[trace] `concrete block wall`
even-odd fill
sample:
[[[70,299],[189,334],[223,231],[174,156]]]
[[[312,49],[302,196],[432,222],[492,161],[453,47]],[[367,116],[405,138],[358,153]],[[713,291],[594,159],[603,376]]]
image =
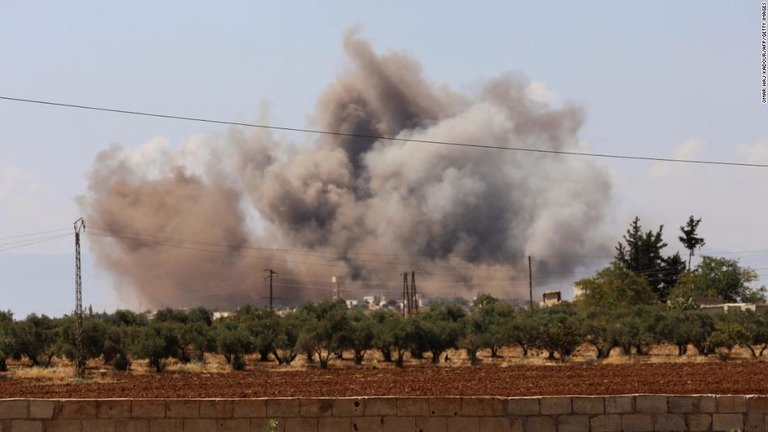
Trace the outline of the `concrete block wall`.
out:
[[[260,399],[114,399],[91,400],[77,399],[53,400],[27,399],[0,399],[0,432],[265,432],[271,420],[277,422],[276,432],[466,432],[484,431],[501,432],[564,432],[725,431],[734,430],[768,432],[768,396],[721,396],[627,395],[623,396],[577,396],[525,398],[459,397],[282,398]]]

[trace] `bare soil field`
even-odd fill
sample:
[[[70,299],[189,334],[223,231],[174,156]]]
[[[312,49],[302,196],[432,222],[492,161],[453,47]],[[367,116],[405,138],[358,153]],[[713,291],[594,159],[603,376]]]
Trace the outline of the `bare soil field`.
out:
[[[480,365],[471,366],[457,359],[450,364],[431,365],[428,361],[411,362],[404,368],[395,368],[390,364],[375,362],[356,367],[348,361],[334,363],[326,370],[302,364],[285,368],[259,363],[249,358],[249,369],[242,372],[232,372],[215,358],[204,365],[191,366],[173,365],[160,374],[148,371],[145,365],[137,364],[128,372],[118,372],[102,368],[97,363],[89,364],[87,380],[74,380],[72,368],[66,363],[50,369],[41,369],[15,364],[9,372],[0,373],[0,398],[227,398],[392,396],[514,396],[649,394],[768,394],[768,361],[743,358],[726,361],[695,356],[678,357],[662,355],[641,358],[619,356],[600,362],[574,360],[568,363],[548,362],[540,358],[522,360],[517,358],[489,360]]]

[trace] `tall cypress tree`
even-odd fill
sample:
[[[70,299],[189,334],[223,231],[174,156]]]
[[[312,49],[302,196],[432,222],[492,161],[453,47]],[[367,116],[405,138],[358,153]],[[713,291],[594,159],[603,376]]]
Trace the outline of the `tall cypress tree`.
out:
[[[616,248],[615,260],[634,273],[647,279],[652,290],[656,294],[660,301],[666,301],[669,292],[676,283],[678,277],[685,269],[685,263],[678,253],[670,256],[664,256],[661,251],[668,245],[663,239],[663,225],[655,232],[651,230],[644,232],[641,225],[639,217],[635,217],[623,238],[625,243],[619,242]]]
[[[691,260],[696,248],[704,247],[706,241],[701,237],[697,236],[697,231],[698,227],[701,222],[701,218],[695,220],[692,214],[685,225],[680,227],[680,229],[683,235],[678,237],[685,247],[689,252],[688,269],[690,272],[691,266]]]

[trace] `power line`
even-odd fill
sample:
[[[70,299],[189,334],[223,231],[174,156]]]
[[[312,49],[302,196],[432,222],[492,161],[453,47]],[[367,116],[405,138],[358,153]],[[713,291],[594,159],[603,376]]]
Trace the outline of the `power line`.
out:
[[[19,239],[17,238],[38,236],[44,234],[48,234],[66,231],[70,231],[72,228],[58,228],[60,229],[55,229],[25,234],[21,234],[3,237],[0,237],[0,240]]]
[[[246,245],[205,242],[169,237],[135,233],[127,234],[96,228],[90,230],[90,236],[107,237],[161,246],[207,253],[229,255],[233,249],[239,250],[242,256],[261,259],[269,262],[280,261],[286,263],[309,266],[319,266],[331,268],[347,268],[349,264],[342,264],[338,261],[350,263],[363,263],[384,266],[403,265],[403,262],[358,259],[351,256],[340,256],[334,252],[309,251],[290,249],[266,248]],[[455,265],[450,266],[445,264],[431,264],[422,262],[419,266],[424,269],[428,276],[452,276],[467,271],[473,272],[478,271],[467,262],[468,268]],[[521,273],[523,269],[483,269],[479,271],[485,281],[504,281],[513,282],[508,277]],[[591,275],[590,271],[574,271],[565,271],[547,270],[543,278],[536,277],[538,281],[562,281],[571,280],[573,276],[582,274]],[[642,270],[634,273],[649,276],[657,274],[662,274],[670,270],[665,267],[656,267]],[[319,261],[296,260],[288,257],[292,255],[299,255],[305,258],[321,260]],[[427,271],[431,269],[454,269],[456,273],[449,273],[437,271]],[[408,260],[419,257],[418,255],[393,255]],[[497,278],[488,278],[489,273],[499,275]],[[566,275],[568,278],[557,278],[552,275]],[[262,255],[265,253],[273,254],[276,256]],[[547,263],[539,259],[537,263]],[[527,275],[524,281],[528,281]],[[573,258],[578,256],[569,256]]]
[[[71,234],[61,234],[57,235],[44,237],[39,238],[27,239],[21,241],[17,241],[5,243],[0,243],[0,252],[5,251],[21,248],[32,245],[46,242],[54,240],[71,236]]]
[[[586,157],[631,160],[728,166],[763,168],[768,168],[768,164],[761,164],[706,160],[681,159],[600,153],[528,148],[524,147],[506,147],[493,145],[448,141],[407,138],[381,135],[349,133],[314,129],[229,121],[223,120],[156,113],[60,102],[4,96],[0,96],[0,100],[60,107],[157,118],[197,122],[222,125],[235,126],[330,136],[359,138],[449,146],[491,150],[497,150]]]

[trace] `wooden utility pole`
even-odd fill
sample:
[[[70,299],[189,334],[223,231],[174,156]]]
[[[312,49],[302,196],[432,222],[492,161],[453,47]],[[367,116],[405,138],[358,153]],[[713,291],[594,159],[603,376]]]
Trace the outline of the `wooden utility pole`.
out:
[[[279,276],[279,273],[275,272],[272,268],[268,269],[264,269],[265,275],[263,280],[269,280],[269,307],[271,312],[273,309],[273,298],[274,300],[273,291],[273,275]]]
[[[415,311],[419,310],[418,309],[418,305],[417,294],[416,288],[415,271],[411,271],[411,298],[412,304],[410,308],[410,310]]]
[[[402,311],[402,316],[405,317],[406,315],[406,310],[408,306],[409,302],[409,295],[410,297],[408,282],[408,272],[403,272],[403,288]]]
[[[532,262],[530,254],[528,257],[529,283],[529,308],[532,312],[533,310],[533,295],[532,274]]]
[[[85,379],[85,368],[86,364],[83,346],[83,316],[82,295],[81,262],[80,232],[86,228],[83,218],[79,218],[74,222],[75,242],[75,259],[76,273],[75,277],[76,299],[75,311],[76,327],[76,353],[75,357],[76,373],[77,378],[81,379]]]

